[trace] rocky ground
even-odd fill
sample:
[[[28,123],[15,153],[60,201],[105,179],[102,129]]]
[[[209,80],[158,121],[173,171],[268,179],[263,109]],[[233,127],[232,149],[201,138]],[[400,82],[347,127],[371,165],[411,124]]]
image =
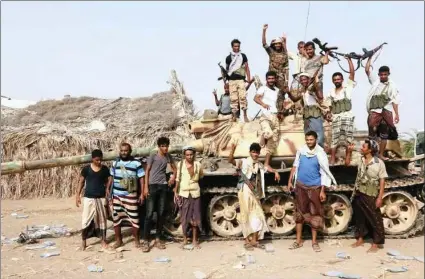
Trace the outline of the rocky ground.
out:
[[[329,271],[340,271],[345,274],[358,275],[362,278],[403,278],[420,279],[424,278],[424,264],[415,260],[400,261],[391,259],[386,254],[387,249],[395,249],[408,256],[424,256],[424,237],[420,236],[410,239],[388,240],[384,249],[375,254],[366,254],[367,246],[354,249],[349,246],[353,240],[329,240],[321,243],[323,252],[317,254],[311,249],[310,240],[306,241],[301,249],[294,251],[287,250],[292,240],[278,240],[271,242],[276,252],[270,253],[260,250],[252,252],[255,263],[248,264],[240,241],[203,242],[200,250],[187,251],[180,249],[178,243],[168,243],[166,250],[153,249],[148,255],[134,248],[131,236],[126,239],[125,252],[99,252],[100,248],[99,243],[94,239],[89,241],[90,248],[84,252],[80,250],[80,234],[71,236],[46,240],[54,241],[57,247],[53,249],[27,250],[26,245],[10,244],[3,244],[1,252],[1,278],[115,278],[125,276],[129,278],[197,278],[195,274],[198,270],[208,278],[257,278],[270,279],[285,278],[302,279],[327,278],[320,274]],[[81,208],[75,208],[74,199],[38,199],[36,200],[21,200],[15,201],[5,200],[1,202],[2,211],[1,226],[2,240],[16,237],[27,226],[65,224],[68,228],[78,229],[81,225]],[[399,267],[406,266],[409,271],[402,273],[383,273],[384,267]],[[103,273],[90,273],[87,268],[92,264],[103,267]],[[336,258],[336,252],[345,252],[351,254],[351,259],[341,260]],[[48,258],[40,258],[41,253],[59,251],[61,255]],[[164,263],[154,262],[157,257],[167,257],[172,262]],[[15,212],[21,215],[28,215],[27,219],[18,219],[10,214]],[[244,269],[234,268],[241,262],[246,265]],[[112,231],[107,234],[113,239]]]

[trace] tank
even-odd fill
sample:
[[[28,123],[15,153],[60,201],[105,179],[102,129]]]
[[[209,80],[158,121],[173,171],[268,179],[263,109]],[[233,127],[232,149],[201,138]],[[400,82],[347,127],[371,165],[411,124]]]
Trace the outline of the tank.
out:
[[[249,147],[252,142],[259,142],[261,130],[259,120],[255,120],[248,123],[233,123],[227,118],[214,117],[214,111],[204,111],[204,120],[198,120],[188,125],[197,140],[192,143],[202,154],[199,159],[204,167],[205,176],[201,185],[206,225],[214,235],[223,238],[241,237],[242,231],[239,222],[239,208],[236,185],[235,169],[227,161],[232,144],[236,144],[234,158],[244,158],[249,156]],[[402,151],[399,141],[388,141],[385,154],[392,159],[385,163],[389,177],[386,181],[383,203],[381,210],[384,220],[385,230],[387,237],[402,238],[412,236],[423,229],[424,223],[423,205],[424,197],[424,179],[423,174],[409,172],[409,165],[414,159],[410,160],[402,157]],[[280,137],[277,149],[271,160],[271,166],[279,171],[281,178],[280,182],[276,183],[272,174],[266,174],[266,196],[262,203],[263,209],[273,238],[286,237],[294,237],[295,224],[294,219],[294,199],[293,194],[287,191],[287,182],[297,149],[305,143],[302,117],[300,113],[286,117],[280,126]],[[354,186],[357,170],[355,163],[360,156],[359,151],[353,151],[351,165],[346,167],[343,163],[345,159],[345,147],[340,147],[337,152],[337,164],[331,167],[331,171],[335,177],[338,185],[329,190],[325,204],[325,235],[335,237],[352,237],[351,224],[353,211],[350,199]],[[166,225],[167,232],[175,236],[181,235],[178,215],[170,215]],[[355,140],[356,150],[359,150],[361,145],[367,137],[367,132],[355,131]],[[329,125],[326,121],[324,125],[326,139],[330,140],[331,130]],[[259,157],[264,160],[265,155],[263,149]]]
[[[189,124],[189,128],[195,139],[187,144],[195,147],[198,152],[198,158],[204,169],[205,176],[201,183],[204,227],[210,239],[216,240],[240,238],[242,234],[239,218],[240,213],[236,187],[237,181],[234,167],[227,162],[232,144],[236,144],[235,158],[244,158],[249,156],[249,145],[254,142],[259,142],[260,126],[258,119],[245,123],[232,122],[227,118],[216,117],[216,112],[206,111],[202,120],[198,120]],[[424,227],[423,203],[424,199],[424,174],[409,171],[409,164],[417,159],[403,159],[399,141],[388,141],[386,151],[391,160],[385,163],[389,177],[386,181],[382,210],[386,235],[390,238],[403,238],[413,236]],[[286,186],[297,149],[304,144],[304,137],[302,117],[294,109],[295,115],[288,115],[280,125],[280,137],[277,149],[271,160],[271,166],[279,171],[281,178],[279,183],[275,182],[272,174],[266,174],[266,197],[261,201],[270,231],[270,238],[295,238],[294,199],[293,194],[288,192]],[[338,185],[328,191],[325,203],[325,229],[323,234],[329,237],[343,238],[352,237],[351,226],[353,211],[349,198],[353,190],[357,169],[354,163],[349,166],[342,165],[346,153],[343,147],[336,152],[340,165],[331,166],[331,171],[335,177]],[[27,170],[83,164],[90,162],[90,154],[72,157],[28,162],[7,162],[1,164],[1,174],[5,175],[22,172]],[[174,237],[182,236],[179,213],[174,210],[172,191],[170,191],[165,230]],[[355,143],[358,149],[367,137],[367,132],[356,131],[355,136]],[[153,148],[134,148],[133,156],[146,156],[153,152]],[[182,145],[170,146],[170,151],[179,161],[181,157]],[[109,152],[104,155],[104,160],[112,160],[119,155],[115,152]],[[324,123],[325,137],[329,140],[331,131],[329,125]],[[361,155],[354,150],[352,156],[353,162]],[[261,158],[265,155],[262,149]]]

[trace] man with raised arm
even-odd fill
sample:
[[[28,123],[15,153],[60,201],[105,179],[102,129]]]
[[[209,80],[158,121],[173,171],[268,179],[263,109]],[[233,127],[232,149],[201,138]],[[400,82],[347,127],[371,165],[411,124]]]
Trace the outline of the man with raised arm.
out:
[[[395,126],[399,121],[399,113],[398,109],[399,101],[399,92],[397,87],[393,81],[389,79],[390,69],[388,66],[381,66],[378,71],[379,81],[372,75],[370,70],[372,57],[370,57],[367,62],[365,69],[365,71],[369,79],[371,86],[367,99],[366,107],[369,114],[367,122],[368,123],[369,139],[380,140],[379,154],[379,158],[383,160],[388,160],[388,158],[384,156],[387,140],[395,140],[399,137]]]
[[[330,103],[330,109],[332,113],[332,121],[331,128],[332,126],[331,147],[331,154],[330,165],[335,165],[337,147],[343,144],[346,148],[346,158],[349,151],[348,145],[349,145],[353,142],[354,122],[354,116],[352,113],[352,103],[351,98],[352,92],[357,83],[354,81],[355,73],[354,67],[351,58],[346,57],[349,65],[349,78],[346,84],[343,86],[344,78],[341,72],[335,72],[332,76],[332,81],[335,86],[328,95],[328,103]]]
[[[279,37],[272,40],[270,45],[267,44],[266,36],[266,32],[268,28],[268,24],[264,24],[263,28],[262,39],[262,43],[264,48],[269,56],[269,71],[275,71],[277,76],[276,83],[276,87],[283,91],[288,85],[289,73],[289,69],[288,54],[286,48],[286,43],[284,43],[284,38]]]
[[[295,95],[293,91],[291,92],[286,92],[291,100],[295,102],[302,100],[303,110],[304,128],[304,132],[314,131],[318,136],[318,144],[322,147],[324,147],[324,134],[323,123],[324,117],[327,121],[331,121],[331,114],[328,107],[324,104],[323,100],[322,83],[317,76],[317,71],[315,76],[311,78],[308,73],[303,73],[299,74],[300,86]]]

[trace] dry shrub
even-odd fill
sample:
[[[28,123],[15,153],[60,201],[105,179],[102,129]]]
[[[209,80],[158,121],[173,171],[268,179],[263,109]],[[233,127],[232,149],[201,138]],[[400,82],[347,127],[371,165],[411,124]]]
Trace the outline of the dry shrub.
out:
[[[2,106],[2,162],[17,161],[30,161],[89,154],[93,149],[99,148],[105,152],[118,149],[119,144],[124,141],[128,142],[135,147],[153,147],[158,136],[164,135],[169,137],[172,144],[178,144],[188,140],[192,137],[186,127],[187,122],[192,121],[195,117],[192,101],[186,97],[182,86],[176,78],[171,83],[172,87],[170,91],[155,94],[149,97],[131,99],[127,98],[119,98],[115,100],[98,99],[90,97],[71,98],[43,101],[23,109],[10,110]],[[53,196],[58,197],[68,197],[74,194],[78,183],[78,179],[81,165],[28,171],[20,174],[6,175],[1,176],[1,198],[13,199]],[[88,131],[86,126],[94,120],[100,120],[105,124],[106,130],[102,132],[96,131]],[[42,127],[45,133],[39,132]]]

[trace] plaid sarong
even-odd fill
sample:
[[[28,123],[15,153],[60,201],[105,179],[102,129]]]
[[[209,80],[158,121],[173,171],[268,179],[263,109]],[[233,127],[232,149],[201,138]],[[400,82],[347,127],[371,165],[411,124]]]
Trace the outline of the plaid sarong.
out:
[[[354,116],[337,116],[332,121],[332,125],[331,148],[335,148],[339,145],[351,144],[353,141],[354,120]]]

